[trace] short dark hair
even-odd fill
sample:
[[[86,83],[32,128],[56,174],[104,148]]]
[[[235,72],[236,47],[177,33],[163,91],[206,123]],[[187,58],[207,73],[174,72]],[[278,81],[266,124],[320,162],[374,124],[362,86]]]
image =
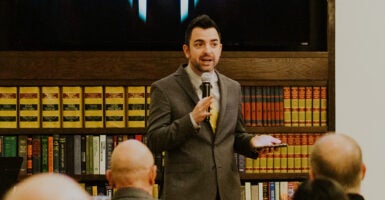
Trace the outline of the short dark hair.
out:
[[[204,28],[202,29],[215,28],[217,31],[220,39],[221,37],[219,28],[216,23],[216,22],[207,15],[206,14],[200,15],[193,19],[187,27],[185,33],[185,39],[184,43],[189,46],[189,42],[191,38],[191,34],[193,29],[197,27]]]
[[[349,199],[347,195],[340,184],[332,179],[326,178],[322,177],[324,178],[318,178],[311,180],[307,180],[300,185],[296,190],[293,197],[293,200],[347,200]]]

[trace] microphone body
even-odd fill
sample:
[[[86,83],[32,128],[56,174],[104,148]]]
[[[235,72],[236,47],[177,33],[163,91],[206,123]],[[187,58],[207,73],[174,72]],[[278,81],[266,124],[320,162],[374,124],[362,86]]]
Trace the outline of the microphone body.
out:
[[[202,98],[203,98],[207,97],[211,95],[211,74],[209,73],[203,73],[201,77],[202,83]],[[207,122],[211,121],[210,120],[210,116],[207,116],[205,120]],[[207,112],[210,112],[210,106],[207,110]]]

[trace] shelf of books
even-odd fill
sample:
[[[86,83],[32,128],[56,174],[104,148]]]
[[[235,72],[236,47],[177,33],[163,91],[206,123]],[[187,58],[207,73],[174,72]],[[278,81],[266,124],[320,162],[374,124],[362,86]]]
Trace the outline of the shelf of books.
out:
[[[36,173],[47,172],[67,173],[83,184],[85,188],[92,194],[108,193],[111,189],[106,182],[105,173],[108,168],[112,151],[119,142],[129,139],[137,139],[142,141],[150,104],[150,88],[148,85],[141,86],[0,86],[0,156],[20,156],[24,158],[20,174],[22,178]],[[327,111],[327,86],[294,86],[242,86],[243,93],[242,112],[248,132],[258,134],[264,133],[273,135],[281,139],[284,143],[288,143],[288,147],[282,148],[273,153],[254,160],[240,155],[235,155],[238,165],[242,182],[246,184],[259,184],[268,181],[282,184],[307,179],[309,155],[312,145],[319,136],[328,130]],[[157,180],[161,182],[162,158],[157,157],[160,172]]]
[[[21,179],[31,174],[45,172],[56,172],[68,174],[83,184],[85,188],[93,194],[106,193],[110,190],[105,178],[105,172],[108,168],[109,158],[113,149],[119,142],[130,138],[145,141],[144,135],[150,103],[151,83],[175,71],[175,63],[184,63],[183,55],[178,52],[27,52],[0,52],[0,156],[22,156],[24,160],[20,175]],[[218,70],[241,83],[243,95],[242,112],[247,132],[255,134],[271,134],[289,144],[270,155],[254,160],[235,154],[244,190],[244,195],[251,195],[257,186],[261,192],[267,183],[275,186],[275,191],[279,191],[277,186],[282,184],[281,188],[306,179],[309,168],[309,154],[313,144],[319,136],[329,131],[333,131],[335,126],[334,113],[334,65],[328,52],[223,52]],[[155,155],[159,171],[158,184],[162,179],[162,155]]]
[[[132,138],[142,140],[150,103],[150,86],[145,86],[18,86],[0,87],[0,127],[2,131],[0,138],[1,149],[0,156],[23,156],[25,160],[21,175],[43,172],[58,172],[76,175],[103,175],[108,166],[108,156],[119,142]],[[290,146],[281,149],[268,157],[263,157],[253,160],[241,156],[237,157],[240,172],[245,174],[243,178],[256,173],[306,173],[308,169],[308,154],[313,143],[322,133],[327,131],[327,87],[321,86],[243,86],[243,117],[249,133],[267,133],[279,138]]]

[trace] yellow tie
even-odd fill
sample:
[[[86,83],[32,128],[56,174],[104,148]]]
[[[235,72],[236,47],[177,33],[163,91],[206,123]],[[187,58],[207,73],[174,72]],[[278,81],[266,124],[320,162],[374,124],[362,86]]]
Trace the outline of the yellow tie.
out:
[[[216,129],[218,114],[218,109],[214,106],[213,106],[210,111],[212,115],[210,117],[210,123],[213,131],[215,134]]]

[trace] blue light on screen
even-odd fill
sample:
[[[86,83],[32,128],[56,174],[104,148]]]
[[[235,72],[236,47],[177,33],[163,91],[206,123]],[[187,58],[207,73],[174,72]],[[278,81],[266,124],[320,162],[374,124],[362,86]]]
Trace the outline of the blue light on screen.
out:
[[[139,5],[139,18],[143,20],[145,23],[147,19],[147,0],[139,0],[138,4],[139,3],[138,7]]]
[[[191,0],[180,0],[180,22],[182,22],[186,20],[189,14],[189,1]],[[138,9],[139,17],[142,21],[146,22],[147,20],[147,0],[138,0]],[[134,4],[133,1],[135,0],[128,0],[129,5],[130,5],[132,8]],[[193,0],[194,2],[194,7],[196,7],[199,2],[199,0]]]

